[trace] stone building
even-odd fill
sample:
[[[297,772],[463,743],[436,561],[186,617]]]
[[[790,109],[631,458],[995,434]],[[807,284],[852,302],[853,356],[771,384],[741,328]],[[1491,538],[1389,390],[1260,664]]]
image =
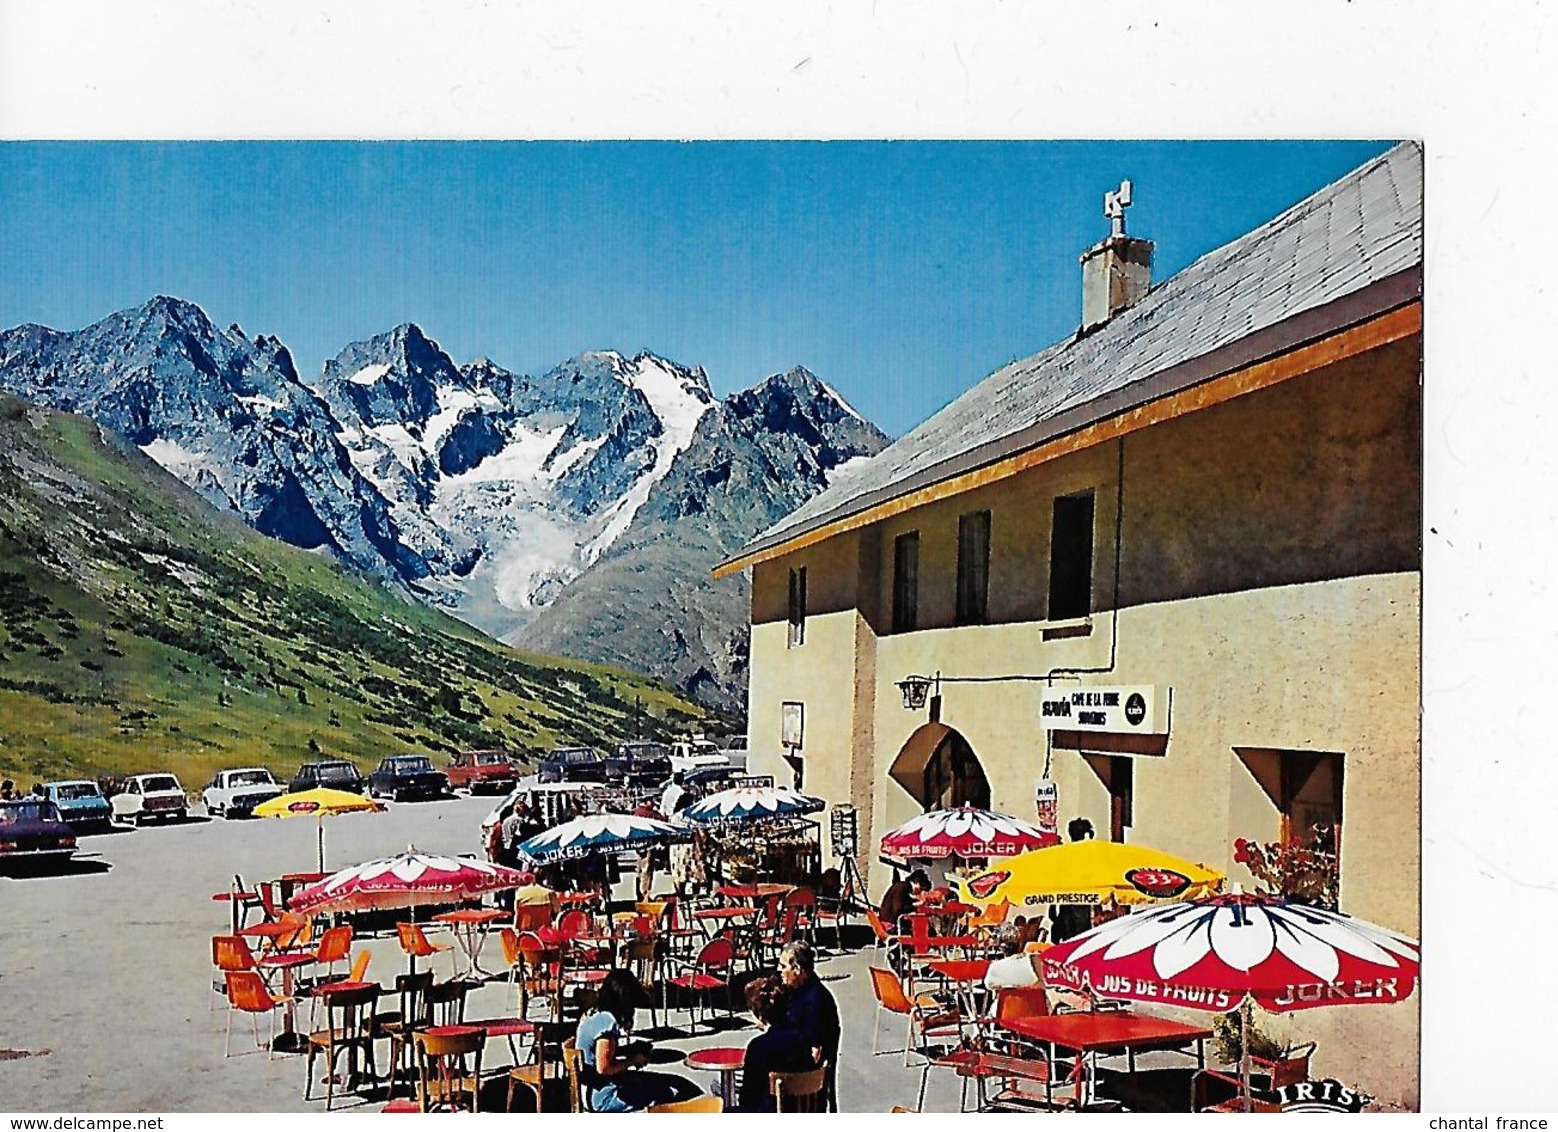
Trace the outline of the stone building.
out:
[[[1033,819],[1039,790],[1057,795],[1059,823],[1086,816],[1101,837],[1142,842],[1253,880],[1234,859],[1235,838],[1274,842],[1323,826],[1336,831],[1340,909],[1416,937],[1420,902],[1421,388],[1422,154],[1404,143],[1154,287],[1150,282],[1151,244],[1116,230],[1083,256],[1084,322],[1078,333],[997,372],[741,550],[716,572],[752,571],[750,767],[858,810],[863,867],[875,896],[890,879],[874,848],[881,833],[924,809],[969,801]],[[1408,1107],[1417,1105],[1417,997],[1396,1007],[1319,1009],[1273,1021],[1275,1031],[1320,1042],[1314,1069]]]

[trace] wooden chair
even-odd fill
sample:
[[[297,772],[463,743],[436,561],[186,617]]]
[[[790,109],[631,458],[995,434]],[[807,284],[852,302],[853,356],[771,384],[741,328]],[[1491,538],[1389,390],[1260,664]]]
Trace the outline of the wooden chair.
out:
[[[769,1074],[770,1085],[775,1101],[776,1113],[794,1112],[819,1113],[825,1111],[825,1092],[826,1064],[813,1070],[788,1073],[773,1072]]]
[[[404,1060],[413,1063],[407,1067],[415,1070],[413,1036],[416,1030],[431,1025],[431,1014],[426,1002],[426,994],[434,985],[433,971],[425,971],[412,974],[402,974],[395,977],[394,992],[399,1004],[397,1009],[376,1015],[374,1039],[388,1038],[389,1042],[389,1088],[393,1092]]]
[[[337,1074],[337,1060],[344,1052],[347,1056],[347,1082],[357,1076],[357,1058],[360,1050],[370,1077],[377,1078],[373,1044],[377,1001],[381,991],[377,985],[364,988],[329,992],[324,995],[325,1029],[312,1032],[307,1037],[305,1100],[311,1099],[315,1058],[322,1052],[326,1057],[325,1075],[328,1110],[332,1108]]]
[[[720,1096],[696,1096],[688,1100],[648,1106],[644,1111],[648,1113],[723,1113],[725,1104]]]
[[[536,1112],[545,1112],[546,1082],[566,1078],[566,1068],[562,1049],[565,1041],[570,1039],[572,1027],[560,1021],[538,1021],[534,1037],[533,1060],[526,1064],[516,1066],[510,1069],[505,1109],[512,1112],[516,1087],[523,1087],[529,1090],[535,1098]]]
[[[523,905],[516,906],[513,928],[518,933],[532,932],[551,925],[555,918],[555,910],[549,902],[545,904]]]
[[[271,995],[261,976],[255,970],[232,970],[225,973],[225,988],[230,1007],[227,1021],[224,1057],[231,1057],[230,1044],[233,1015],[237,1012],[249,1013],[253,1024],[256,1048],[261,1048],[257,1017],[262,1013],[270,1015],[271,1034],[270,1043],[273,1047],[275,1035],[276,1011],[290,1005],[294,1000],[290,998],[276,998]],[[276,1056],[272,1048],[270,1057]]]
[[[424,1112],[459,1111],[479,1112],[482,1053],[487,1035],[478,1027],[444,1026],[417,1032],[414,1037],[417,1053],[420,1110]]]
[[[583,1092],[582,1076],[583,1060],[583,1052],[578,1049],[574,1038],[570,1037],[562,1044],[562,1057],[568,1085],[570,1112],[577,1113],[588,1111]]]
[[[882,1050],[878,1046],[881,1020],[884,1012],[904,1017],[906,1025],[904,1055],[904,1066],[909,1067],[911,1053],[917,1051],[927,1057],[922,1048],[936,1038],[956,1046],[962,1035],[962,1016],[956,1011],[947,1011],[940,1004],[925,996],[910,997],[895,973],[884,968],[870,967],[869,971],[878,1006],[873,1029],[872,1055],[876,1056],[900,1051]]]
[[[652,936],[629,940],[624,948],[622,962],[634,975],[644,989],[650,1015],[651,1028],[658,1028],[657,996],[663,997],[659,982],[663,976],[660,967],[660,940]]]
[[[424,998],[431,1025],[436,1027],[447,1026],[460,1026],[464,1024],[466,1002],[471,984],[452,980],[444,983],[436,983],[425,992]]]

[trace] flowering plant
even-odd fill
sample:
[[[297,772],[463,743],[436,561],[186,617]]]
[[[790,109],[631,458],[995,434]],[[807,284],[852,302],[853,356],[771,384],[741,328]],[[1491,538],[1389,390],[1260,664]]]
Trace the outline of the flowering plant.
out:
[[[1338,906],[1339,869],[1333,827],[1315,824],[1308,832],[1287,842],[1256,843],[1240,837],[1234,841],[1234,862],[1246,866],[1267,894],[1284,898],[1293,902],[1336,910]]]

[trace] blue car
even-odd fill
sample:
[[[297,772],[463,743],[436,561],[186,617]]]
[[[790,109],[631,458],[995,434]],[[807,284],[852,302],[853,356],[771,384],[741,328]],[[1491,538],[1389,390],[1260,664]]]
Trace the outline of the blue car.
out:
[[[107,830],[111,828],[113,815],[111,803],[104,795],[96,782],[88,780],[73,780],[46,783],[44,787],[45,797],[55,805],[66,822],[76,831],[93,830]]]

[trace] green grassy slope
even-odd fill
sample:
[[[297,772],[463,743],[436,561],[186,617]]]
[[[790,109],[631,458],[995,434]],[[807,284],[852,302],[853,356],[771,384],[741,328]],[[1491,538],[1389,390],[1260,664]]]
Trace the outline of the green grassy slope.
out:
[[[26,785],[37,779],[171,769],[193,790],[217,767],[263,763],[284,774],[313,757],[347,757],[366,767],[388,752],[444,753],[468,747],[501,746],[531,754],[563,741],[603,744],[636,733],[667,735],[704,716],[703,710],[631,673],[605,667],[516,652],[423,605],[407,601],[321,557],[275,542],[214,511],[150,461],[85,418],[47,411],[0,394],[0,773]]]

